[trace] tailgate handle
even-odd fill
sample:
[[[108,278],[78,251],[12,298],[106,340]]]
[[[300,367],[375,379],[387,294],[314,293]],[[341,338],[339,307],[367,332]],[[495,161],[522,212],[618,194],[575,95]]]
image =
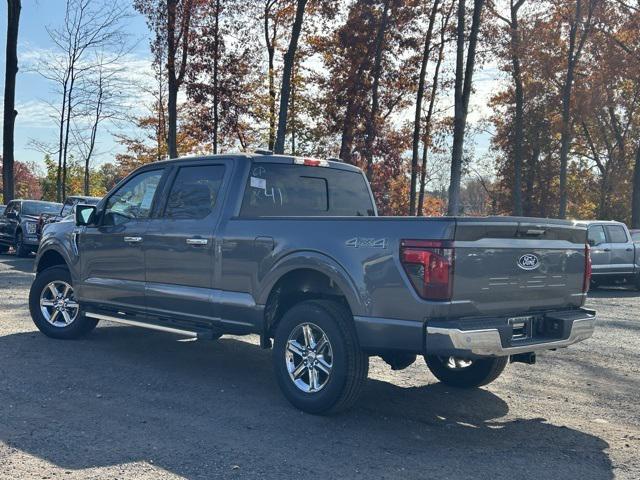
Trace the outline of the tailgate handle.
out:
[[[545,234],[547,230],[543,229],[539,229],[531,228],[521,232],[522,235],[529,236],[541,236]]]

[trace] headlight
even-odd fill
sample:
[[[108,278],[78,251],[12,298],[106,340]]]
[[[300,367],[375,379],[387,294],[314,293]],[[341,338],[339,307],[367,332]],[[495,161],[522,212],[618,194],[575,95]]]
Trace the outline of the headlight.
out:
[[[27,234],[32,235],[36,234],[36,230],[37,226],[35,222],[26,222],[26,228]]]

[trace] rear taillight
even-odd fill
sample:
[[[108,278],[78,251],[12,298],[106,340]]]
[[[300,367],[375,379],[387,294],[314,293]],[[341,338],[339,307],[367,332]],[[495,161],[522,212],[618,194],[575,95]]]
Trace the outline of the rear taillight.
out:
[[[413,286],[420,297],[429,300],[450,300],[452,296],[454,256],[453,242],[436,240],[401,240],[400,255],[401,262]]]
[[[590,253],[590,246],[586,243],[584,251],[584,271],[583,286],[583,290],[582,288],[583,293],[587,293],[589,290],[592,272],[592,263]]]

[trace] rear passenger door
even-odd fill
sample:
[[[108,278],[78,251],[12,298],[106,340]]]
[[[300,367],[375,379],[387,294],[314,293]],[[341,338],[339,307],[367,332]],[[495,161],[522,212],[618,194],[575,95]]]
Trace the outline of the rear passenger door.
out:
[[[145,238],[146,300],[149,315],[164,318],[181,318],[197,322],[210,322],[218,316],[213,301],[213,280],[215,260],[215,230],[219,219],[224,196],[223,189],[231,169],[228,161],[223,160],[211,161],[200,160],[196,163],[177,164],[165,191],[165,199],[160,208],[158,217],[151,220]]]
[[[592,272],[595,275],[608,273],[610,266],[610,260],[611,256],[610,252],[610,248],[607,242],[606,234],[603,225],[590,225],[588,228],[588,242],[591,248]]]
[[[628,274],[633,273],[634,269],[634,252],[633,245],[627,235],[625,228],[621,225],[606,225],[605,227],[611,251],[611,273],[619,273]]]

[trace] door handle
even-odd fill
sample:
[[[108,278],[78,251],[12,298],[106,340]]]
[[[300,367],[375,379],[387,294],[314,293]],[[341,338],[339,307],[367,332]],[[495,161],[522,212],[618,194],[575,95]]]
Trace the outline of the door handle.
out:
[[[626,251],[629,252],[633,251],[633,248],[626,248]]]
[[[125,236],[124,238],[124,242],[131,243],[139,243],[143,241],[143,239],[142,237],[132,236]]]
[[[604,248],[603,251],[605,252],[609,252],[612,250],[609,248]]]
[[[200,246],[204,246],[208,244],[208,240],[207,239],[197,238],[189,238],[185,240],[188,245]]]

